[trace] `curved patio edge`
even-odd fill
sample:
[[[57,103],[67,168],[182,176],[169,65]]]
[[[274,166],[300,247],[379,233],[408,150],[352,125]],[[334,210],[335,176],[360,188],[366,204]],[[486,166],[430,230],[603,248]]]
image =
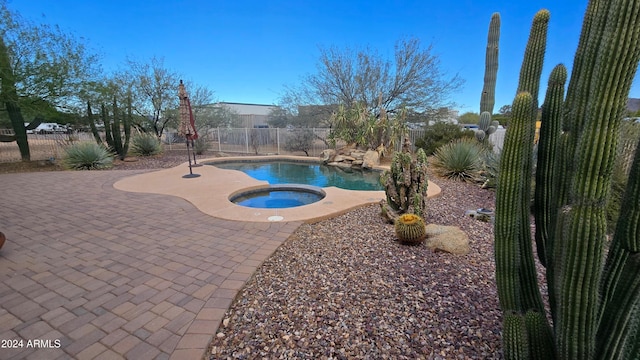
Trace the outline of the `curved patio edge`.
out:
[[[316,203],[293,208],[275,209],[250,208],[237,205],[229,201],[229,195],[241,191],[264,187],[267,183],[253,178],[239,171],[222,169],[207,165],[192,168],[193,173],[198,173],[200,177],[184,178],[183,175],[189,174],[189,166],[186,162],[173,168],[135,175],[121,179],[114,184],[114,188],[123,191],[171,195],[183,198],[191,203],[204,213],[214,217],[229,220],[259,222],[269,222],[275,219],[282,221],[300,221],[311,223],[334,217],[356,208],[379,202],[386,198],[384,191],[364,191],[346,190],[334,187],[323,188],[326,194],[324,199]],[[210,158],[199,160],[200,163],[209,163],[235,161],[256,161],[283,160],[320,163],[319,159],[295,156],[242,156],[238,157]],[[441,191],[439,186],[429,180],[428,197],[437,196]],[[378,167],[377,170],[384,170],[386,167]]]

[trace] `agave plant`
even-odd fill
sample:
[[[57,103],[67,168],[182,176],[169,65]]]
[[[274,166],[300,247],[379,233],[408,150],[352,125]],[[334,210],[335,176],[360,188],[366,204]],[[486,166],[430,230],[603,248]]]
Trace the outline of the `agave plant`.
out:
[[[459,139],[444,145],[437,150],[434,157],[433,166],[437,174],[446,178],[463,181],[476,181],[479,177],[483,162],[483,155],[486,150],[477,142],[467,138]]]
[[[103,169],[110,168],[113,164],[113,154],[103,145],[99,145],[92,142],[83,142],[72,145],[65,149],[65,157],[63,161],[64,166],[70,169],[81,170]]]
[[[139,134],[134,136],[132,142],[132,152],[139,156],[150,156],[158,154],[162,152],[162,147],[159,139],[155,135],[151,134]]]

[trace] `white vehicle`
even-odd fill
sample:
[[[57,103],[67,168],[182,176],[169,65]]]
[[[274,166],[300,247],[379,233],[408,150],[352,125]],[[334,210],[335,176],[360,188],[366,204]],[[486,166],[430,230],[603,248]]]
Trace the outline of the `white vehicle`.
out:
[[[58,123],[42,123],[33,131],[37,134],[46,134],[61,133],[65,133],[68,131],[67,130],[66,126],[57,124]]]

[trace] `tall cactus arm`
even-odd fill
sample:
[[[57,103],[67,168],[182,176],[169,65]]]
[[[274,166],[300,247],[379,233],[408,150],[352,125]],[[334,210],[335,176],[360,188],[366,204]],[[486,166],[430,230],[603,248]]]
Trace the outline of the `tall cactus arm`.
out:
[[[551,360],[555,359],[554,341],[552,329],[544,314],[534,310],[530,310],[524,315],[526,328],[527,328],[527,335],[529,342],[529,346],[531,359],[540,360]]]
[[[527,335],[527,330],[524,317],[520,314],[512,311],[505,312],[503,323],[503,338],[504,358],[507,360],[525,360],[530,358],[529,348],[529,343]]]
[[[113,115],[112,130],[113,144],[114,150],[117,154],[120,159],[124,161],[125,154],[123,154],[123,148],[121,130],[121,122],[120,120],[122,115],[117,106],[117,101],[114,95],[113,102]]]
[[[578,47],[574,56],[571,77],[568,85],[564,109],[562,145],[562,154],[561,173],[569,174],[574,172],[577,141],[580,135],[587,109],[587,103],[591,89],[592,74],[595,70],[596,53],[599,48],[606,21],[606,14],[612,2],[608,0],[590,0],[586,10],[581,31]],[[557,196],[561,205],[566,205],[570,182],[565,181]]]
[[[102,144],[102,140],[100,136],[97,128],[94,121],[93,117],[93,113],[91,107],[90,102],[87,102],[87,120],[89,124],[92,133],[97,144]]]
[[[623,351],[638,339],[638,326],[640,326],[640,164],[640,142],[636,149],[622,206],[623,211],[620,215],[605,267],[603,277],[601,290],[602,306],[603,312],[600,317],[598,336],[599,341],[597,348],[602,358],[611,358],[615,355],[619,358],[627,358]]]
[[[536,183],[534,203],[534,212],[536,227],[535,235],[539,259],[543,265],[547,265],[547,260],[553,252],[546,250],[549,240],[553,235],[558,208],[554,200],[558,190],[560,174],[556,173],[556,166],[559,155],[558,143],[562,130],[562,108],[564,97],[564,88],[567,77],[567,71],[565,65],[559,64],[553,69],[549,79],[545,101],[542,107],[541,127],[536,172]]]
[[[20,151],[22,160],[25,161],[30,161],[30,150],[22,113],[18,102],[19,98],[17,93],[14,74],[9,56],[9,51],[1,35],[0,37],[0,101],[5,107],[14,131],[16,141]]]
[[[603,39],[598,49],[595,65],[597,71],[592,72],[591,87],[583,131],[578,141],[576,171],[572,174],[568,205],[564,211],[561,231],[565,235],[561,245],[557,241],[555,246],[561,246],[560,256],[557,260],[565,270],[558,273],[556,288],[558,297],[557,328],[558,357],[570,359],[593,359],[595,349],[598,314],[597,308],[600,304],[599,292],[606,232],[605,206],[609,191],[617,144],[617,133],[631,84],[640,60],[640,0],[620,0],[612,1],[609,12],[601,14],[606,17]]]
[[[542,71],[546,49],[546,44],[548,25],[550,18],[550,11],[543,9],[536,13],[533,20],[529,38],[525,51],[523,62],[521,68],[518,87],[518,92],[526,91],[530,93],[533,99],[532,109],[537,111],[538,103],[538,96],[540,79]]]
[[[17,140],[16,135],[8,135],[0,134],[0,142],[13,142]]]
[[[496,196],[496,204],[494,228],[495,243],[496,281],[501,308],[505,311],[518,311],[522,309],[521,290],[522,285],[518,276],[521,263],[519,236],[521,229],[520,223],[523,210],[527,213],[528,209],[522,209],[522,170],[524,163],[526,149],[522,149],[530,144],[523,144],[521,139],[526,136],[529,126],[530,113],[532,98],[530,94],[526,92],[517,95],[512,105],[513,117],[512,122],[506,133],[500,166]]]
[[[559,149],[559,144],[562,128],[562,107],[564,95],[564,88],[567,77],[567,71],[564,65],[560,64],[553,69],[549,79],[545,101],[542,107],[542,125],[540,131],[540,141],[538,147],[538,158],[536,174],[536,183],[534,203],[535,237],[539,261],[546,267],[546,275],[548,287],[551,313],[555,315],[554,280],[554,271],[552,258],[555,227],[558,211],[557,194],[560,184],[560,175],[556,167],[560,158]]]
[[[635,342],[640,320],[638,310],[640,303],[640,253],[634,253],[629,256],[622,271],[610,300],[609,305],[605,308],[598,331],[596,357],[598,359],[623,359],[628,348],[632,346],[632,342]]]
[[[535,118],[538,106],[538,91],[546,46],[547,32],[550,15],[548,10],[544,9],[537,12],[534,17],[521,69],[518,87],[520,91],[528,91],[532,97],[532,103],[526,123],[526,131],[520,140],[523,144],[523,162],[520,185],[522,194],[530,194],[532,178],[532,156],[535,131]],[[522,195],[521,199],[522,203],[520,214],[521,218],[519,222],[520,227],[519,238],[521,255],[520,280],[523,284],[522,291],[523,311],[534,309],[540,312],[544,312],[544,307],[538,284],[530,230],[530,197]]]
[[[131,125],[133,121],[132,101],[130,93],[127,98],[127,112],[125,118],[124,116],[124,120],[123,127],[124,125],[125,142],[123,145],[123,152],[125,155],[128,153],[131,136]]]
[[[480,106],[480,112],[488,112],[489,114],[493,113],[493,109],[495,104],[495,90],[497,77],[499,48],[500,26],[500,14],[496,12],[492,15],[489,28],[486,53],[485,66],[484,83]]]
[[[26,127],[25,125],[25,130],[34,130],[45,120],[42,118],[37,116],[34,120],[32,120]]]
[[[114,148],[114,144],[113,139],[111,128],[111,123],[109,119],[109,116],[107,112],[106,105],[102,103],[101,108],[101,118],[103,122],[105,129],[105,140],[108,146],[112,148],[113,149]]]

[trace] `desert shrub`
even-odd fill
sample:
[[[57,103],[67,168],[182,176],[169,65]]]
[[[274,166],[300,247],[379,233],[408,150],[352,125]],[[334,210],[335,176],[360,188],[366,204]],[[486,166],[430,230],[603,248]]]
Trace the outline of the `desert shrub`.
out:
[[[309,151],[312,147],[314,138],[314,132],[310,129],[293,129],[293,131],[289,132],[286,139],[286,143],[284,147],[286,151],[293,152],[300,151],[304,152],[309,157]]]
[[[97,144],[93,142],[81,142],[70,146],[65,149],[65,157],[63,161],[64,166],[70,169],[81,170],[86,170],[110,168],[113,164],[113,155],[105,146]]]
[[[200,137],[194,141],[194,150],[197,155],[201,155],[205,152],[211,148],[211,145],[207,138]]]
[[[428,156],[433,155],[437,149],[444,145],[449,143],[454,140],[462,138],[473,138],[474,134],[473,130],[463,130],[459,125],[443,122],[437,122],[432,125],[425,128],[424,136],[416,141],[416,146],[423,149]]]
[[[485,149],[473,139],[467,138],[463,138],[444,145],[437,149],[434,155],[433,167],[437,174],[446,178],[463,181],[477,181],[479,178]]]
[[[132,141],[132,145],[131,149],[133,154],[140,156],[150,156],[158,154],[162,152],[162,146],[160,141],[154,134],[150,134],[142,133],[144,134],[139,134],[133,137]]]

